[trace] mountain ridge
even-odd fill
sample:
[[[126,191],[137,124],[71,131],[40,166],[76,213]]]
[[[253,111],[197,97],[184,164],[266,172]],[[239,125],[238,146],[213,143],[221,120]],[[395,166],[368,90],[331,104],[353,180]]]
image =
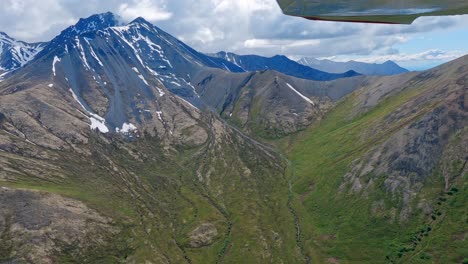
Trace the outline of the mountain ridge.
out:
[[[277,55],[269,58],[256,55],[239,55],[229,52],[221,52],[207,55],[217,58],[222,58],[238,66],[246,72],[268,70],[275,70],[282,73],[299,78],[320,81],[328,81],[343,78],[358,76],[359,74],[353,71],[347,71],[340,73],[330,73],[321,71],[298,63],[290,59],[283,55]]]
[[[468,172],[466,151],[468,147],[466,97],[468,55],[458,59],[421,73],[408,73],[403,75],[379,77],[358,89],[347,97],[338,105],[318,124],[309,127],[287,146],[294,168],[296,179],[294,186],[296,210],[300,213],[301,225],[309,253],[317,261],[332,258],[340,261],[416,263],[423,263],[429,259],[441,263],[457,263],[466,258],[466,242],[457,235],[464,233],[462,224],[450,224],[464,222],[463,208],[467,204],[465,186]],[[360,250],[364,244],[368,251],[364,256]],[[312,251],[316,243],[323,251]],[[360,242],[350,244],[350,240]],[[333,236],[333,243],[328,242]]]
[[[165,89],[198,108],[218,106],[210,104],[212,99],[206,97],[207,94],[215,95],[220,92],[199,94],[203,81],[215,72],[224,76],[225,71],[230,78],[238,79],[235,74],[244,74],[235,70],[236,64],[223,60],[216,60],[199,53],[142,18],[138,18],[122,26],[110,12],[99,15],[94,15],[86,19],[80,19],[76,26],[71,26],[55,37],[37,57],[35,68],[40,68],[41,71],[26,69],[23,72],[37,80],[39,76],[44,84],[52,88],[56,85],[69,86],[67,93],[88,115],[91,128],[105,133],[117,131],[136,131],[145,118],[145,114],[151,107],[144,107],[152,97],[158,98],[167,93]],[[309,83],[297,80],[297,86],[291,90],[285,82],[281,82],[281,88],[301,102],[300,94],[296,89],[302,90]],[[115,88],[121,86],[121,83],[131,83],[139,89],[128,89],[124,92],[116,93]],[[214,87],[212,82],[208,88],[222,91],[229,87],[218,81]],[[300,121],[295,117],[293,123],[300,122],[304,124],[292,130],[287,129],[288,133],[292,132],[315,119],[310,117],[308,122]],[[128,103],[133,101],[135,97],[147,97],[142,104]],[[155,93],[147,89],[154,84],[159,92]],[[320,99],[328,105],[325,92]],[[274,121],[275,130],[281,122]],[[159,117],[162,110],[156,108]],[[281,61],[288,58],[277,56]],[[235,69],[229,71],[227,65]],[[145,91],[146,96],[137,90]],[[280,131],[287,128],[281,125]]]
[[[21,41],[19,41],[9,36],[5,32],[0,32],[0,81],[7,74],[20,68],[27,64],[29,61],[33,60],[38,53],[43,49],[46,44],[41,42],[35,43],[28,43]]]
[[[347,62],[337,62],[330,60],[325,59],[321,60],[309,57],[305,57],[297,61],[299,63],[307,66],[314,67],[321,70],[334,73],[340,72],[348,70],[353,70],[363,75],[376,76],[395,75],[405,73],[409,71],[401,67],[393,61],[387,61],[383,63],[366,63],[352,60]]]
[[[126,107],[120,103],[111,106],[108,118],[100,116],[105,114],[97,109],[90,109],[82,96],[81,80],[92,78],[96,85],[105,91],[107,85],[119,86],[121,76],[133,76],[131,82],[137,82],[139,87],[143,89],[149,85],[150,79],[164,86],[185,100],[198,107],[203,105],[190,81],[190,76],[203,67],[216,67],[224,69],[227,62],[220,64],[197,52],[160,29],[154,26],[142,18],[138,18],[123,27],[111,13],[107,13],[99,15],[94,15],[86,19],[80,19],[76,26],[69,27],[51,41],[44,50],[37,55],[36,62],[42,70],[37,72],[24,68],[20,70],[28,75],[33,74],[36,79],[42,74],[43,81],[53,76],[53,80],[45,85],[54,85],[54,80],[71,86],[72,96],[92,115],[98,115],[90,119],[97,125],[99,120],[108,119],[112,129],[106,128],[101,124],[104,132],[120,128],[125,124],[130,124],[122,109]],[[121,68],[115,66],[125,62],[133,66]],[[112,58],[112,54],[118,55],[117,61],[111,62],[105,60]],[[110,75],[109,70],[114,72],[119,71],[118,75]],[[120,102],[121,98],[115,97],[115,103]],[[164,94],[163,90],[159,89],[159,96]],[[134,109],[133,111],[143,111],[148,109]],[[108,79],[104,80],[102,74],[106,75]],[[101,97],[102,103],[108,100]],[[78,78],[77,74],[84,76]],[[88,89],[84,91],[92,92]]]

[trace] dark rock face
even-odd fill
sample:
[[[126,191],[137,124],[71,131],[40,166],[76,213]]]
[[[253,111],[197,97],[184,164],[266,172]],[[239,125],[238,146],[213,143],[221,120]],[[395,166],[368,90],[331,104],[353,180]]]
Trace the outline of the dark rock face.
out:
[[[447,150],[453,148],[452,143],[454,136],[465,133],[464,129],[468,126],[468,112],[465,105],[466,101],[466,87],[461,80],[466,80],[468,73],[466,66],[467,56],[447,66],[442,66],[431,71],[417,75],[407,80],[400,88],[409,90],[426,88],[425,92],[420,96],[412,98],[401,107],[394,110],[385,117],[383,122],[375,125],[369,134],[380,134],[393,133],[382,143],[377,145],[359,160],[355,161],[351,172],[345,176],[345,182],[350,185],[353,192],[360,192],[364,190],[373,188],[373,184],[380,177],[384,178],[384,186],[387,192],[402,195],[404,205],[408,207],[410,202],[427,180],[434,172],[435,168],[444,164],[446,159],[463,160],[467,157],[454,158],[446,154]],[[383,92],[378,90],[384,87],[380,85],[367,91],[371,97],[380,94],[379,98],[368,100],[366,94],[361,97],[363,105],[380,102],[399,90]],[[400,122],[401,128],[394,132],[388,131],[389,127]],[[407,213],[400,220],[409,219]],[[450,76],[456,70],[456,75]]]

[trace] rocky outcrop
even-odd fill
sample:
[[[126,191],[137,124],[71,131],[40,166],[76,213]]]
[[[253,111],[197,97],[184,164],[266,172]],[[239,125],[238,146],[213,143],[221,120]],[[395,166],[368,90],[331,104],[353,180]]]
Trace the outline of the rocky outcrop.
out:
[[[0,261],[19,263],[57,263],[58,257],[63,254],[63,250],[68,250],[67,254],[83,257],[85,253],[104,247],[111,237],[117,234],[120,230],[112,226],[112,220],[91,209],[81,202],[50,193],[2,187],[0,193]]]
[[[200,225],[189,234],[190,238],[190,242],[189,243],[190,247],[194,248],[198,248],[212,244],[213,240],[218,236],[218,232],[214,224],[209,223],[205,223],[201,225]]]
[[[371,138],[386,139],[381,143],[377,144],[361,158],[352,164],[351,172],[345,175],[345,182],[340,188],[349,187],[351,192],[359,193],[372,191],[376,182],[383,177],[385,190],[389,193],[402,197],[404,206],[408,206],[429,177],[433,174],[436,168],[442,166],[448,170],[450,164],[459,160],[462,164],[467,157],[462,155],[456,158],[451,155],[443,154],[458,144],[456,139],[468,127],[468,112],[466,108],[468,69],[466,65],[467,56],[454,62],[415,76],[411,73],[398,88],[393,90],[384,88],[389,86],[378,85],[365,89],[365,93],[357,92],[360,96],[362,107],[358,107],[360,113],[369,107],[383,101],[388,98],[398,96],[398,93],[414,91],[418,96],[412,97],[400,107],[392,111],[370,129],[362,136],[364,140]],[[448,190],[451,182],[449,174],[444,172],[446,180],[446,190]],[[467,152],[460,149],[462,143],[457,149],[456,153]],[[406,212],[401,219],[409,219]]]

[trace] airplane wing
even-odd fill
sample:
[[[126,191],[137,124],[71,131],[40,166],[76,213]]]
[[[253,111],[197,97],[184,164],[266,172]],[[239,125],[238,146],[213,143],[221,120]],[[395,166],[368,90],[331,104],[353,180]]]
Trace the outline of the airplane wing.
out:
[[[421,16],[434,16],[457,15],[468,14],[468,0],[277,0],[284,14],[294,16],[302,17],[313,20],[376,23],[401,24],[410,24],[416,19]]]

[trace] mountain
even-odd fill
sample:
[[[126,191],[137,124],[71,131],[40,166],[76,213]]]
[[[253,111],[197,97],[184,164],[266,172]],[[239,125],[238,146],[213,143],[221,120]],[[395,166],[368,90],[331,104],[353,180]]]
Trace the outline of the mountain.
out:
[[[373,76],[378,76],[395,75],[408,72],[409,71],[401,67],[393,61],[387,61],[381,64],[375,63],[366,63],[354,61],[342,62],[337,62],[330,60],[320,60],[313,58],[307,57],[299,60],[298,63],[320,70],[332,73],[339,73],[347,71],[354,71],[364,75]]]
[[[122,131],[125,126],[136,130],[142,123],[148,129],[153,129],[156,124],[150,124],[142,121],[151,112],[163,112],[152,100],[165,94],[164,88],[198,108],[212,107],[227,113],[226,109],[219,109],[219,104],[232,108],[237,102],[221,102],[217,96],[225,90],[226,98],[240,98],[240,94],[235,94],[243,91],[227,85],[240,86],[244,83],[248,84],[249,76],[264,76],[259,78],[265,80],[266,76],[274,77],[276,73],[263,74],[259,73],[239,73],[234,63],[219,58],[214,59],[194,50],[162,30],[139,17],[125,26],[111,13],[106,13],[79,20],[77,24],[66,29],[49,43],[38,55],[36,64],[16,75],[23,80],[30,78],[36,78],[43,73],[44,85],[56,87],[58,85],[69,86],[70,94],[88,114],[91,125],[104,131]],[[296,85],[292,90],[285,81],[280,82],[280,95],[275,83],[268,82],[269,87],[262,88],[272,92],[272,96],[289,98],[301,102],[296,105],[315,109],[308,111],[306,116],[302,116],[305,111],[290,112],[289,108],[290,102],[285,102],[281,115],[273,116],[272,106],[268,103],[260,104],[262,122],[257,122],[255,114],[242,121],[245,131],[264,130],[267,136],[281,135],[293,132],[303,128],[319,117],[319,109],[324,108],[356,88],[355,82],[340,91],[340,85],[327,93],[340,93],[331,100],[326,92],[304,92],[310,87],[323,85],[311,81],[289,79],[289,85]],[[301,98],[302,94],[295,89],[311,96],[315,96],[319,102],[312,105]],[[230,81],[206,81],[218,73]],[[314,72],[315,71],[291,61],[285,57],[279,57],[278,66],[284,60]],[[148,88],[149,84],[159,88],[156,96]],[[11,78],[11,83],[22,82],[15,78]],[[129,85],[124,89],[120,89],[121,84]],[[233,119],[242,113],[234,112]],[[139,103],[133,103],[134,98],[138,98]],[[262,124],[253,128],[252,123]],[[166,128],[176,125],[167,123]],[[273,100],[274,105],[281,100]],[[92,98],[94,105],[89,104]],[[37,69],[44,69],[38,73]]]
[[[176,94],[181,96],[198,106],[203,105],[196,94],[190,81],[191,76],[195,74],[202,68],[209,67],[225,69],[235,72],[242,70],[227,61],[213,59],[192,49],[169,34],[140,18],[136,19],[127,25],[123,26],[119,24],[120,19],[109,13],[105,14],[96,15],[84,20],[79,21],[77,25],[69,28],[62,32],[58,37],[51,41],[50,45],[44,49],[43,54],[60,46],[62,51],[66,53],[70,46],[78,45],[83,52],[80,56],[90,56],[90,64],[96,63],[95,67],[102,68],[101,63],[94,58],[96,54],[94,51],[99,49],[108,50],[109,43],[113,43],[113,48],[119,52],[131,54],[131,58],[125,60],[130,61],[144,75],[148,74],[162,83],[170,90]],[[83,37],[70,44],[70,38],[75,38],[77,32]],[[86,69],[90,68],[88,61],[85,57],[82,62]],[[92,31],[88,32],[87,24],[91,27]],[[133,67],[127,70],[135,71]],[[93,45],[93,49],[89,48],[89,45]],[[95,39],[92,44],[88,42]]]
[[[9,113],[8,118],[18,118],[18,122],[27,124],[27,131],[22,131],[27,139],[44,147],[65,148],[69,142],[86,142],[82,132],[86,125],[103,133],[121,133],[130,137],[139,136],[140,132],[147,131],[151,134],[173,139],[179,135],[184,143],[203,139],[207,135],[189,129],[195,121],[188,121],[186,125],[175,117],[184,116],[173,108],[180,108],[181,104],[193,108],[206,106],[191,81],[192,77],[203,71],[216,68],[225,69],[231,63],[213,59],[194,50],[165,32],[141,18],[136,19],[126,25],[122,25],[119,18],[110,12],[79,20],[77,24],[69,27],[47,44],[31,63],[20,69],[12,76],[4,80],[0,88],[0,93],[4,95],[3,113]],[[45,103],[24,106],[23,112],[36,112],[35,116],[21,115],[16,106],[30,91],[44,97]],[[60,110],[44,106],[55,105],[60,102],[48,102],[58,97],[68,102],[61,102]],[[54,127],[62,137],[58,137],[52,133],[44,134],[43,127]],[[55,123],[65,119],[76,124],[72,129],[62,124]],[[47,117],[43,111],[55,116],[60,118]],[[36,122],[30,122],[38,118],[47,118]],[[190,131],[186,136],[180,133]],[[28,107],[44,107],[34,109]]]
[[[466,224],[468,161],[468,112],[466,106],[468,71],[468,55],[426,72],[376,78],[361,87],[344,99],[325,116],[320,122],[308,127],[305,131],[288,139],[285,148],[292,165],[294,197],[293,201],[301,229],[302,244],[310,257],[318,263],[330,262],[389,263],[461,263],[467,259]]]
[[[0,83],[0,238],[0,262],[66,263],[72,261],[83,263],[145,262],[152,261],[159,263],[274,262],[297,263],[305,258],[296,242],[294,219],[287,205],[288,194],[287,181],[283,176],[288,162],[272,148],[245,135],[210,111],[205,111],[195,106],[204,104],[191,84],[191,76],[200,71],[225,67],[197,52],[141,18],[122,26],[113,14],[107,13],[83,19],[54,38],[32,61],[13,73]]]
[[[468,158],[466,95],[468,75],[468,56],[425,72],[412,72],[394,76],[357,76],[328,81],[314,81],[287,75],[275,70],[242,72],[238,66],[221,58],[213,59],[194,50],[142,18],[124,24],[112,13],[91,16],[66,29],[49,43],[31,61],[7,76],[0,85],[0,262],[11,263],[383,263],[463,263],[467,258],[466,225]]]
[[[6,33],[0,32],[0,80],[9,72],[13,71],[23,66],[35,57],[44,47],[45,43],[28,43],[16,40],[8,36]]]
[[[248,72],[253,71],[274,70],[282,73],[288,75],[298,78],[321,81],[326,81],[349,77],[358,76],[359,74],[353,71],[344,71],[340,73],[330,73],[311,68],[291,60],[285,56],[278,55],[270,58],[254,55],[239,55],[232,53],[221,52],[209,55],[214,58],[221,58],[235,65]]]
[[[278,138],[301,130],[318,120],[341,99],[365,83],[367,79],[362,76],[350,78],[343,78],[333,81],[314,81],[288,76],[279,72],[270,70],[244,73],[234,73],[213,69],[207,69],[192,78],[196,90],[202,100],[229,122],[241,128],[244,132],[265,138]]]

